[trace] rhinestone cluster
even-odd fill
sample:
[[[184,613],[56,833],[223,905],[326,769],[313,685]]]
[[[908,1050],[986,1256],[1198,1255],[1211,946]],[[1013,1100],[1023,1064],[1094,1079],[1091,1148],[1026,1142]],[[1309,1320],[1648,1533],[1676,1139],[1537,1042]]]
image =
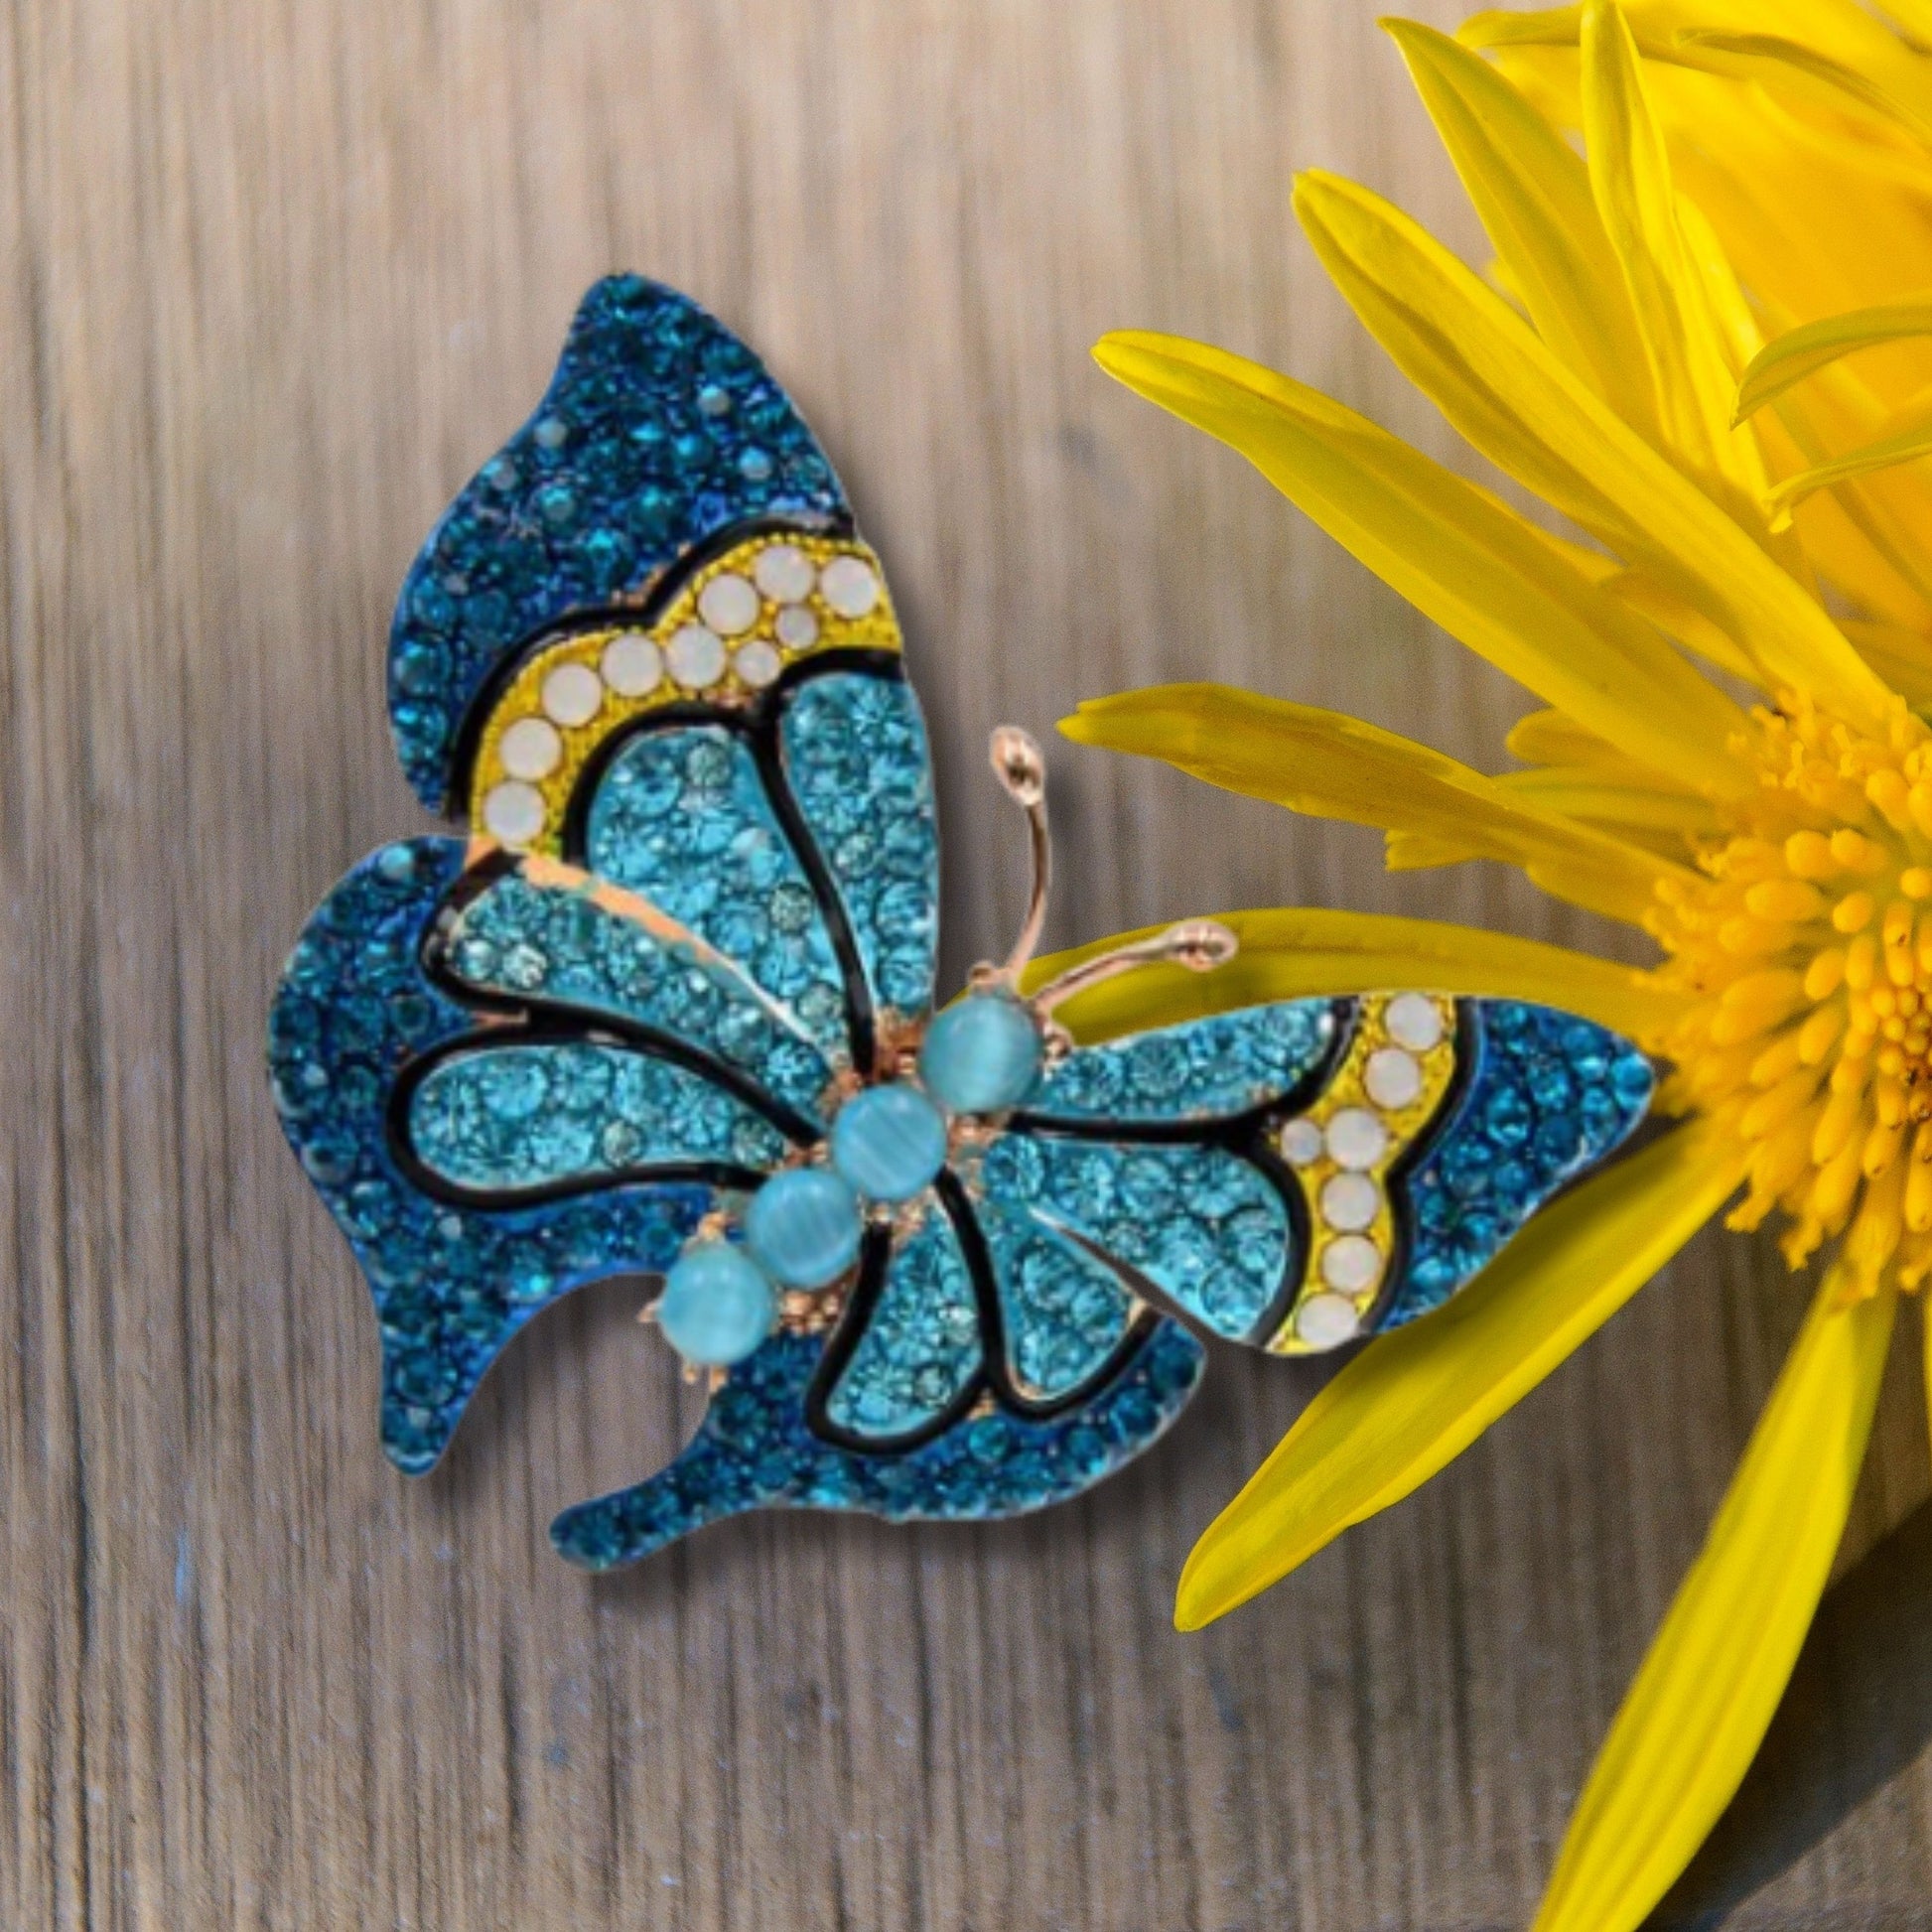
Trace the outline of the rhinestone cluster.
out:
[[[270,1012],[270,1063],[278,1107],[292,1148],[349,1240],[372,1291],[382,1334],[382,1439],[396,1464],[415,1473],[435,1462],[485,1368],[528,1316],[582,1282],[621,1271],[647,1273],[667,1269],[708,1205],[709,1189],[679,1184],[623,1189],[507,1212],[439,1202],[397,1169],[385,1116],[394,1082],[409,1061],[475,1030],[475,1018],[424,981],[423,942],[464,863],[464,848],[456,840],[426,839],[385,847],[350,871],[317,909],[289,960]]]
[[[699,569],[648,628],[615,626],[571,634],[532,655],[498,700],[483,731],[472,783],[471,820],[474,827],[509,848],[552,853],[559,851],[563,814],[586,760],[610,733],[648,710],[685,698],[740,705],[773,683],[789,662],[824,649],[855,646],[897,651],[901,641],[877,559],[864,544],[791,532],[751,538]]]
[[[652,929],[650,909],[593,878],[556,865],[552,884],[511,872],[488,886],[447,922],[437,951],[448,972],[473,991],[512,998],[541,997],[552,1003],[632,1022],[680,1037],[747,1075],[753,1082],[811,1121],[844,1056],[831,1060],[777,1021],[732,966]]]
[[[1310,1210],[1311,1239],[1303,1293],[1269,1346],[1274,1353],[1300,1353],[1330,1348],[1356,1335],[1377,1298],[1395,1246],[1396,1222],[1388,1190],[1389,1171],[1434,1115],[1452,1077],[1454,1066],[1454,1002],[1446,998],[1413,992],[1364,998],[1358,1003],[1355,1030],[1342,1063],[1313,1107],[1281,1126],[1278,1147],[1301,1182]]]
[[[1176,1417],[1199,1381],[1204,1359],[1201,1345],[1174,1322],[1163,1322],[1093,1401],[1052,1420],[1035,1421],[996,1411],[973,1418],[904,1453],[886,1455],[844,1449],[815,1436],[805,1420],[805,1395],[824,1346],[818,1338],[780,1333],[739,1368],[715,1396],[691,1444],[672,1466],[635,1485],[563,1512],[552,1526],[552,1543],[563,1557],[590,1570],[604,1570],[650,1554],[705,1523],[753,1507],[788,1506],[863,1511],[886,1518],[990,1518],[1042,1507],[1080,1493],[1144,1450]]]
[[[405,773],[427,806],[441,812],[449,802],[459,728],[483,686],[519,644],[579,611],[633,598],[674,562],[732,524],[763,517],[824,520],[847,510],[837,480],[801,418],[751,350],[688,298],[632,275],[597,283],[578,311],[549,392],[537,412],[463,490],[424,547],[405,580],[392,630],[389,663],[390,715]]]
[[[1414,1227],[1412,1254],[1403,1284],[1379,1325],[1395,1326],[1440,1305],[1492,1258],[1559,1186],[1605,1158],[1642,1121],[1656,1078],[1647,1056],[1602,1027],[1557,1010],[1514,1002],[1471,1001],[1474,1064],[1452,1117],[1409,1176],[1406,1189]]]

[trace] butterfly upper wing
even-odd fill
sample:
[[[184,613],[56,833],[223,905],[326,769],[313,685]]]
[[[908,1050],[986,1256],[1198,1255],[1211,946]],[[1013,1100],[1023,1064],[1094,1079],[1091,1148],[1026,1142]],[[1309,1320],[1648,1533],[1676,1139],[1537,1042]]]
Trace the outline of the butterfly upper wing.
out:
[[[533,415],[462,491],[430,536],[406,577],[390,635],[389,690],[392,727],[405,773],[425,804],[438,813],[463,806],[478,714],[503,667],[536,635],[577,612],[607,607],[646,591],[658,576],[732,526],[773,516],[816,526],[850,519],[844,491],[806,424],[750,348],[687,297],[633,275],[596,283],[579,307],[553,379]]]
[[[1654,1077],[1646,1057],[1611,1033],[1568,1014],[1515,1002],[1406,995],[1261,1006],[1075,1051],[1047,1073],[982,1159],[975,1194],[1009,1214],[1015,1207],[1113,1261],[1218,1334],[1288,1353],[1317,1348],[1424,1313],[1477,1272],[1554,1192],[1620,1145],[1645,1114]]]

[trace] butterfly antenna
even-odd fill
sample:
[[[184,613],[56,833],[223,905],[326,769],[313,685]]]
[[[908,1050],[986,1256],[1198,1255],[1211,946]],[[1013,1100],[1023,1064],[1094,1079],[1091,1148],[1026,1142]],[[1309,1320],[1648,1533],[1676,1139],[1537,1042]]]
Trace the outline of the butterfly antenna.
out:
[[[1194,972],[1208,972],[1228,963],[1240,947],[1236,933],[1216,920],[1196,919],[1179,922],[1147,939],[1108,952],[1071,967],[1033,995],[1031,1005],[1042,1016],[1080,992],[1138,966],[1154,963],[1173,963]]]
[[[1013,986],[1034,954],[1042,931],[1051,880],[1051,849],[1045,798],[1045,761],[1039,746],[1030,734],[1017,726],[1000,726],[992,733],[990,751],[992,765],[1006,791],[1028,812],[1031,833],[1032,885],[1028,910],[1019,935],[1004,965],[988,977]]]

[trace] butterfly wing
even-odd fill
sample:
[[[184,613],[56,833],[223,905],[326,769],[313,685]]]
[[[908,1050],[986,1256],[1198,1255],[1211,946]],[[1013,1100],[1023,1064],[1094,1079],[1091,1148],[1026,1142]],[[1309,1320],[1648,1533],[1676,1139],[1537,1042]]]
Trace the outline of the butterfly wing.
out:
[[[663,1270],[719,1190],[740,1190],[823,1131],[825,1102],[929,1010],[937,919],[937,847],[926,737],[878,560],[852,534],[845,496],[807,428],[750,350],[682,295],[628,277],[591,290],[540,407],[459,496],[408,573],[390,639],[391,716],[406,774],[432,808],[467,812],[483,838],[464,866],[454,845],[433,848],[434,884],[379,914],[370,897],[403,861],[379,856],[345,880],[313,920],[275,1009],[278,1081],[291,1137],[371,1275],[391,1356],[384,1438],[405,1467],[428,1466],[488,1361],[530,1311],[594,1274]],[[342,1075],[366,1105],[321,1119],[309,1085]],[[460,1348],[445,1337],[457,1278],[483,1283]],[[880,1278],[910,1279],[937,1251],[916,1241]],[[567,1268],[533,1265],[565,1239]],[[889,1326],[905,1306],[899,1289],[884,1298]],[[382,1248],[369,1245],[379,1178]]]
[[[983,1202],[1026,1215],[1111,1261],[1217,1334],[1280,1352],[1306,1352],[1415,1318],[1476,1274],[1547,1199],[1624,1141],[1646,1112],[1654,1078],[1648,1060],[1625,1040],[1576,1016],[1516,1002],[1407,994],[1266,1005],[1076,1051],[1048,1072],[983,1159],[973,1186]],[[1025,1328],[1024,1293],[1003,1278],[1002,1292]]]
[[[596,1194],[573,1188],[570,1163],[513,1141],[456,1135],[445,1173],[434,1172],[441,1128],[434,1068],[469,1085],[463,1104],[493,1120],[488,1084],[457,1069],[482,1067],[477,1017],[425,963],[463,876],[464,848],[454,840],[422,839],[382,849],[354,869],[324,900],[294,950],[270,1011],[270,1060],[276,1098],[292,1147],[349,1242],[373,1292],[383,1344],[381,1436],[390,1457],[413,1473],[436,1461],[486,1367],[529,1316],[580,1284],[606,1275],[666,1269],[714,1196],[690,1158],[701,1149],[686,1139],[656,1172],[645,1155],[613,1164],[609,1128],[625,1118],[620,1106],[584,1122],[605,1165]],[[528,1061],[492,1098],[508,1100],[505,1119],[519,1117],[533,1065]],[[777,1129],[750,1112],[730,1122],[759,1133],[760,1157],[776,1142]],[[644,1139],[674,1130],[661,1111],[639,1130]],[[723,1117],[711,1117],[706,1132],[724,1132]]]

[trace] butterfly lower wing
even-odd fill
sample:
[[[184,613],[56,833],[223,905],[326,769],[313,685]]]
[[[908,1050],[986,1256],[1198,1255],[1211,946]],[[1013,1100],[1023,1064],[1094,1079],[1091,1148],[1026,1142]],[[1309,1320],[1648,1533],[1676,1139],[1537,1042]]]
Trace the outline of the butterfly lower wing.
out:
[[[1650,1063],[1625,1040],[1577,1017],[1524,1003],[1406,994],[1260,1007],[1075,1051],[1047,1074],[985,1157],[978,1186],[991,1201],[1014,1203],[1111,1258],[1217,1334],[1289,1354],[1323,1348],[1428,1311],[1478,1271],[1556,1190],[1615,1150],[1644,1116],[1653,1084]]]
[[[349,1242],[373,1293],[383,1340],[382,1441],[393,1460],[413,1473],[435,1462],[488,1365],[529,1316],[578,1286],[613,1274],[663,1273],[714,1200],[717,1186],[738,1184],[782,1157],[784,1109],[768,1099],[760,1106],[641,1044],[579,1037],[533,1040],[514,1023],[484,1024],[428,962],[447,941],[478,937],[463,918],[480,900],[460,842],[432,838],[385,847],[351,871],[323,901],[293,952],[270,1012],[270,1057],[277,1101],[292,1147]]]
[[[968,1415],[909,1449],[887,1452],[828,1441],[807,1421],[811,1396],[823,1368],[825,1343],[821,1337],[785,1332],[765,1344],[719,1390],[691,1443],[669,1465],[643,1481],[564,1511],[551,1525],[552,1545],[570,1562],[599,1571],[640,1559],[711,1521],[759,1507],[792,1507],[863,1512],[890,1520],[990,1520],[1041,1508],[1087,1490],[1147,1449],[1173,1421],[1199,1382],[1205,1359],[1200,1344],[1176,1323],[1161,1319],[1147,1330],[1107,1384],[1080,1406],[1037,1419],[997,1408]]]

